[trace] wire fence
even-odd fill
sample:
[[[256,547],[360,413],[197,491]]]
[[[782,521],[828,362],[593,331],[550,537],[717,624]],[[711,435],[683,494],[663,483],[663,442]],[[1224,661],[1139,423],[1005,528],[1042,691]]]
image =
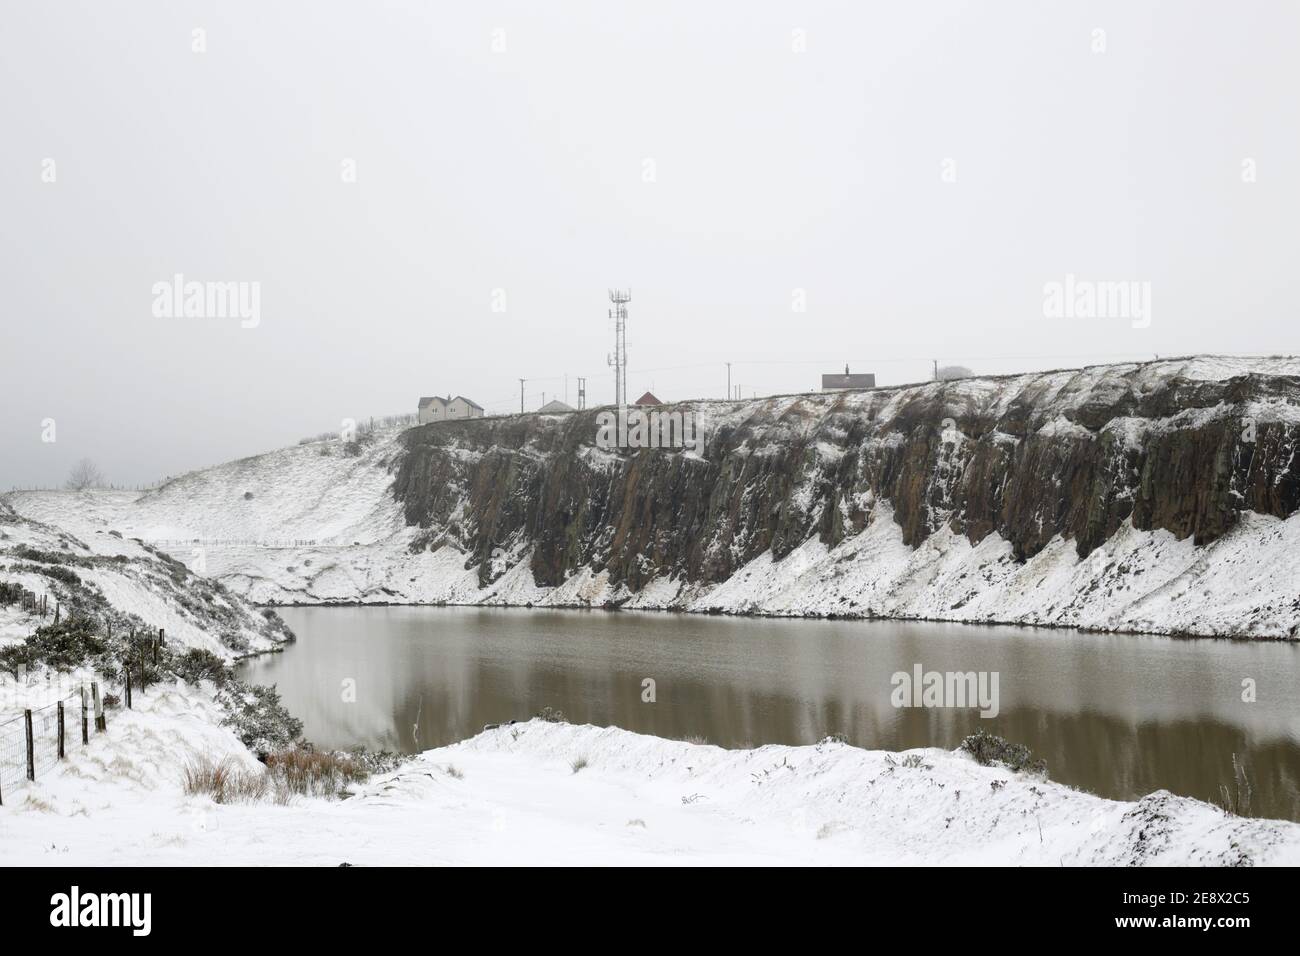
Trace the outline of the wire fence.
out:
[[[4,801],[14,790],[51,772],[64,757],[87,744],[90,732],[106,729],[97,683],[88,688],[83,687],[58,700],[39,707],[26,709],[16,715],[0,719],[0,804]]]

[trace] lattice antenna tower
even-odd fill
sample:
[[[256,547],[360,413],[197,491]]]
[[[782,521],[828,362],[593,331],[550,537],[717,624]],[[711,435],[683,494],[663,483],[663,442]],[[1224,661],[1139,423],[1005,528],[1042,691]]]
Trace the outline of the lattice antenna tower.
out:
[[[625,406],[627,402],[626,394],[627,386],[627,359],[626,340],[627,304],[631,299],[630,290],[609,289],[608,295],[613,307],[609,311],[609,316],[614,320],[615,332],[615,351],[607,357],[607,363],[615,369],[615,405]]]

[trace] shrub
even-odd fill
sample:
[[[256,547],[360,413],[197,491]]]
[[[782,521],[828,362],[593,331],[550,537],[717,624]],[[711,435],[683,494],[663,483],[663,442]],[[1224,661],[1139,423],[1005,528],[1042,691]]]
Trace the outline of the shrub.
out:
[[[207,649],[191,648],[182,653],[172,655],[167,669],[175,676],[190,684],[197,684],[204,680],[210,680],[219,687],[223,686],[232,675],[224,660]]]
[[[249,685],[231,677],[218,695],[218,699],[228,713],[223,725],[231,727],[244,745],[261,757],[288,747],[302,735],[302,723],[291,715],[281,702],[276,687]]]
[[[110,649],[108,640],[97,632],[95,623],[89,619],[71,615],[57,623],[48,624],[39,628],[20,645],[6,649],[3,666],[12,672],[12,665],[22,664],[30,669],[43,665],[65,672],[72,670],[108,653]]]
[[[580,756],[572,761],[570,765],[573,773],[575,774],[588,766],[589,762],[586,756]]]
[[[30,666],[27,648],[21,643],[0,648],[0,669],[10,674],[16,681],[20,676]]]
[[[81,585],[81,578],[69,568],[59,565],[29,564],[22,564],[17,566],[17,570],[29,571],[73,587]]]
[[[547,706],[535,715],[535,718],[550,723],[568,723],[563,712],[557,709]]]
[[[960,749],[970,754],[979,764],[987,766],[997,762],[1014,771],[1022,771],[1042,775],[1046,774],[1046,763],[1042,760],[1035,760],[1027,747],[1012,743],[1003,738],[981,730],[975,734],[967,736],[960,745]]]

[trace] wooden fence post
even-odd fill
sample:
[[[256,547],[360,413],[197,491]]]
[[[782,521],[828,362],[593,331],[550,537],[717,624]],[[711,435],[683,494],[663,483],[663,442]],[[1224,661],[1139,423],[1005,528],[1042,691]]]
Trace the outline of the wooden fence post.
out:
[[[57,707],[58,757],[59,761],[65,759],[65,714],[63,701],[58,701]]]
[[[102,701],[100,695],[98,682],[92,682],[92,694],[95,718],[95,726],[97,732],[102,732],[106,730],[106,722],[103,713]]]
[[[29,781],[35,781],[35,775],[33,732],[32,713],[30,709],[24,709],[24,716],[26,735],[26,751],[27,777]]]
[[[125,699],[127,708],[132,709],[133,700],[132,697],[132,681],[129,660],[124,663],[125,687]]]
[[[81,726],[83,746],[88,745],[89,737],[89,729],[86,688],[83,683],[80,689],[81,705]]]

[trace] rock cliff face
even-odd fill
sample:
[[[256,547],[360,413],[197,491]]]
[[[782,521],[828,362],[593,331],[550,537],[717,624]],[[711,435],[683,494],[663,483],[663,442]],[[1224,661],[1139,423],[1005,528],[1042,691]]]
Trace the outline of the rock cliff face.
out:
[[[740,403],[688,403],[674,408],[702,419],[706,438],[701,456],[666,449],[602,450],[596,446],[597,410],[559,416],[530,415],[423,426],[404,433],[393,489],[408,523],[421,529],[412,549],[457,547],[486,587],[509,568],[502,554],[530,552],[534,583],[554,588],[585,567],[632,593],[664,576],[693,585],[718,584],[767,551],[778,562],[813,537],[830,549],[863,530],[884,504],[913,549],[944,528],[976,545],[994,532],[1008,543],[1017,562],[1033,558],[1059,535],[1085,558],[1127,524],[1206,546],[1231,530],[1244,512],[1287,519],[1300,504],[1300,377],[1257,363],[1207,376],[1205,360],[1128,365],[832,394],[790,396]]]

